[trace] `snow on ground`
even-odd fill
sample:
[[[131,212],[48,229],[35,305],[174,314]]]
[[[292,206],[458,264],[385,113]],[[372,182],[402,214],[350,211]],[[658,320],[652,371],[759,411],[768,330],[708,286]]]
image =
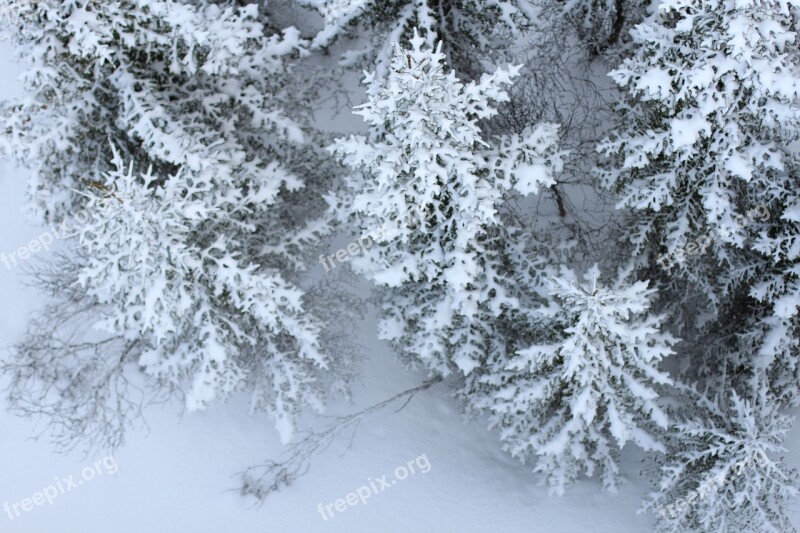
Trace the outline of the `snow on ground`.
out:
[[[106,454],[84,456],[80,451],[58,456],[45,436],[36,442],[30,439],[44,429],[42,425],[10,415],[0,401],[0,503],[18,504],[50,486],[61,486],[64,492],[16,517],[0,511],[0,533],[324,533],[382,531],[387,533],[558,532],[630,533],[651,531],[650,517],[635,514],[648,483],[637,475],[639,454],[633,449],[624,465],[630,481],[615,495],[602,492],[594,480],[583,481],[561,498],[548,496],[528,470],[500,450],[499,440],[479,422],[463,423],[457,407],[440,384],[414,397],[406,408],[396,413],[391,407],[363,421],[352,439],[348,432],[313,460],[310,471],[292,486],[269,498],[261,508],[237,493],[236,473],[268,458],[279,458],[282,449],[272,423],[263,416],[249,416],[242,400],[215,406],[204,412],[181,415],[179,405],[147,411],[148,427],[130,433],[125,446],[100,463]],[[334,405],[333,413],[352,412],[420,383],[425,377],[404,371],[385,346],[374,340],[375,324],[368,321],[352,333],[362,339],[371,358],[365,368],[352,405]],[[0,252],[10,253],[43,232],[27,222],[20,208],[24,202],[25,173],[4,162],[0,167]],[[20,268],[7,269],[0,263],[0,347],[12,344],[24,329],[27,314],[42,302],[34,289],[23,287]],[[391,482],[397,468],[415,460],[417,472],[352,507],[325,519],[317,509],[351,493],[384,475]],[[6,73],[2,97],[15,90],[7,47],[0,50],[0,72]],[[66,490],[70,476],[76,485]],[[797,429],[791,443],[797,443]]]
[[[52,506],[44,504],[12,520],[0,515],[0,531],[46,533],[53,531],[135,533],[361,532],[377,529],[389,532],[514,532],[649,531],[647,518],[635,514],[641,488],[637,479],[615,496],[599,492],[597,483],[585,482],[562,498],[547,497],[545,489],[535,487],[533,475],[499,450],[499,442],[479,424],[462,424],[458,411],[440,388],[419,394],[399,414],[390,408],[361,424],[350,447],[349,433],[314,460],[308,474],[258,508],[229,489],[236,488],[235,473],[266,458],[279,456],[278,436],[267,419],[245,416],[245,405],[237,402],[180,418],[174,408],[149,413],[150,432],[133,433],[124,447],[113,455],[119,470],[114,476],[106,472],[57,497]],[[0,413],[3,438],[0,470],[3,474],[0,501],[16,502],[71,474],[80,481],[82,471],[103,455],[85,458],[77,453],[66,456],[54,455],[45,439],[32,444],[27,438],[34,432],[31,423]],[[372,371],[366,376],[355,402],[361,406],[415,384],[419,378],[406,374],[385,350],[374,352]],[[418,472],[353,507],[325,520],[317,510],[318,504],[329,504],[384,474],[392,481],[396,468],[425,455],[428,473]],[[3,317],[14,311],[7,305]]]

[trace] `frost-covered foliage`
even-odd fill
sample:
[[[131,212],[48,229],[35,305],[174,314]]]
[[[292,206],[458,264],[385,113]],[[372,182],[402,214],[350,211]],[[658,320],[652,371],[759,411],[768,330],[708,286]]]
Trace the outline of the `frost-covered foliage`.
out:
[[[428,47],[433,47],[437,40],[443,43],[448,62],[462,77],[477,78],[485,70],[484,62],[498,59],[498,53],[527,27],[536,15],[529,0],[300,0],[303,4],[316,8],[324,18],[324,26],[310,43],[313,48],[326,48],[344,38],[364,39],[356,44],[360,48],[346,52],[342,60],[343,65],[374,69],[379,77],[383,77],[391,66],[393,52],[390,43],[406,43],[417,29],[424,36]]]
[[[482,379],[495,390],[480,403],[489,411],[491,425],[499,428],[507,450],[524,461],[535,460],[535,469],[558,495],[582,473],[601,476],[605,488],[615,491],[619,480],[619,449],[630,441],[646,450],[665,451],[660,439],[667,427],[667,416],[658,403],[658,387],[672,384],[670,378],[658,368],[659,361],[671,354],[675,338],[660,332],[661,318],[649,312],[652,291],[645,282],[628,283],[625,272],[610,286],[601,285],[599,269],[595,266],[586,273],[582,282],[567,268],[550,283],[552,302],[537,312],[551,336],[545,342],[520,349],[516,355]]]
[[[565,16],[583,40],[587,41],[590,48],[590,53],[594,55],[598,54],[618,41],[622,33],[622,29],[624,25],[627,5],[621,0],[585,0],[567,2],[563,9]]]
[[[316,374],[327,366],[318,338],[323,327],[304,305],[304,294],[293,278],[308,248],[327,228],[325,222],[309,221],[308,206],[325,206],[318,192],[308,191],[303,207],[292,203],[306,182],[302,173],[315,149],[300,149],[304,136],[299,125],[284,112],[282,103],[294,97],[288,87],[290,60],[303,53],[304,43],[294,28],[268,36],[254,4],[241,7],[171,0],[67,1],[18,1],[4,5],[20,55],[28,66],[23,78],[27,96],[5,110],[3,146],[34,171],[29,194],[47,222],[64,220],[81,209],[91,220],[79,232],[88,255],[79,268],[78,280],[88,296],[104,308],[95,318],[113,336],[136,340],[139,367],[159,382],[186,390],[188,407],[201,408],[214,398],[244,387],[252,392],[252,408],[269,411],[284,439],[291,437],[293,416],[304,403],[320,408],[322,395]]]
[[[797,314],[797,218],[797,160],[794,147],[800,133],[797,4],[783,1],[676,1],[668,0],[632,34],[637,51],[610,75],[632,96],[621,108],[626,127],[599,147],[609,159],[602,175],[608,185],[621,193],[620,207],[632,208],[630,239],[634,263],[643,271],[658,272],[672,322],[688,343],[681,347],[683,373],[714,397],[727,397],[730,391],[749,391],[757,381],[767,379],[767,390],[758,407],[776,411],[764,421],[782,428],[788,424],[776,410],[796,400],[798,367]],[[750,495],[755,511],[746,505],[724,514],[716,499],[707,499],[687,516],[667,521],[679,528],[702,523],[711,530],[745,527],[753,531],[784,527],[772,514],[787,496],[779,484],[764,482],[740,490]],[[698,457],[715,456],[718,444],[705,439],[676,438],[675,450],[690,448]],[[745,416],[740,407],[721,410],[715,424],[730,423]],[[761,514],[756,502],[774,502]],[[777,446],[783,429],[773,434]],[[703,412],[689,411],[690,416],[703,417]],[[728,451],[732,462],[743,459]],[[695,477],[680,482],[699,483]],[[678,493],[692,488],[679,485]],[[702,424],[699,418],[687,424]]]
[[[737,222],[763,198],[763,194],[782,181],[791,167],[788,144],[798,137],[797,78],[798,46],[794,35],[796,14],[791,3],[783,1],[667,1],[660,5],[658,11],[632,33],[638,51],[610,75],[630,92],[634,106],[625,118],[630,127],[601,144],[601,150],[613,159],[603,178],[622,193],[620,205],[641,211],[630,237],[640,255],[651,241],[662,248],[657,253],[674,254],[697,236],[711,231],[717,236],[709,246],[713,257],[724,270],[740,268],[721,281],[730,285],[747,274],[737,262],[735,250],[744,246],[751,228]],[[687,270],[691,262],[679,264],[678,270]]]
[[[766,453],[780,444],[790,423],[779,409],[797,401],[798,379],[798,216],[798,162],[795,145],[800,136],[800,42],[797,36],[799,13],[797,3],[780,0],[668,0],[632,33],[636,52],[610,75],[629,92],[630,99],[620,106],[626,127],[599,146],[608,159],[603,175],[606,183],[621,194],[620,207],[632,209],[630,239],[634,262],[642,272],[657,272],[670,321],[688,343],[681,346],[681,372],[714,399],[734,396],[731,408],[718,408],[712,427],[704,426],[704,410],[688,409],[688,422],[674,431],[677,462],[662,485],[662,498],[681,498],[701,482],[700,477],[744,460],[744,442],[757,438]],[[781,531],[788,525],[781,511],[791,491],[777,466],[770,462],[749,469],[727,488],[664,520],[666,530]],[[751,405],[742,401],[752,389],[760,391]]]
[[[456,370],[466,375],[482,365],[492,333],[492,321],[506,309],[517,305],[503,286],[504,276],[497,251],[504,243],[497,211],[507,193],[532,194],[552,182],[552,172],[561,161],[555,151],[556,127],[546,123],[517,135],[495,139],[491,145],[482,136],[478,121],[494,114],[493,102],[503,101],[517,67],[484,75],[479,82],[461,83],[452,72],[446,72],[441,46],[433,50],[424,48],[425,40],[416,34],[408,50],[397,49],[388,78],[367,75],[368,101],[356,111],[370,124],[370,136],[337,140],[332,150],[355,172],[346,180],[350,193],[340,199],[340,207],[365,232],[390,223],[393,230],[380,235],[364,256],[352,261],[356,268],[385,289],[380,333],[408,360],[421,362],[430,372],[445,376]]]
[[[794,476],[776,458],[791,422],[784,411],[800,403],[800,171],[800,6],[796,0],[260,0],[4,0],[0,14],[24,64],[24,97],[1,106],[0,151],[31,169],[30,207],[46,224],[70,223],[73,238],[57,257],[32,265],[33,281],[51,297],[0,369],[8,380],[12,409],[49,418],[64,448],[82,440],[116,447],[145,404],[180,396],[192,410],[237,393],[250,394],[252,409],[269,413],[284,440],[291,437],[296,416],[306,406],[320,411],[330,395],[345,393],[358,368],[350,320],[368,311],[363,294],[348,285],[359,274],[377,286],[378,333],[409,365],[429,372],[429,381],[394,398],[406,397],[443,380],[466,409],[489,416],[509,452],[532,466],[559,495],[581,475],[596,476],[612,491],[620,481],[620,453],[627,442],[649,451],[661,470],[659,492],[646,501],[664,530],[781,531],[790,528],[784,512],[795,493]],[[301,439],[298,456],[251,471],[245,491],[262,497],[300,475],[309,453],[338,434],[339,428]],[[346,248],[349,265],[312,282],[304,266],[333,236],[334,221],[362,238]],[[349,79],[356,68],[366,69],[366,103],[357,108],[367,132],[352,136],[339,104],[358,93]],[[601,283],[600,271],[620,273]],[[668,356],[672,377],[659,368]],[[619,64],[608,78],[603,64]],[[392,399],[359,412],[374,412]]]
[[[687,327],[683,309],[691,309],[695,317],[689,327],[702,327],[699,334],[686,334],[694,339],[736,326],[719,338],[737,337],[718,358],[700,345],[695,350],[705,351],[694,374],[703,375],[708,368],[722,368],[731,360],[751,373],[767,369],[781,382],[772,385],[784,401],[791,400],[796,392],[797,358],[797,239],[797,207],[798,163],[793,144],[800,135],[800,109],[798,100],[800,52],[797,36],[798,7],[789,1],[666,1],[632,36],[639,50],[611,74],[616,81],[630,90],[633,100],[624,117],[630,127],[600,147],[611,158],[604,179],[623,194],[619,205],[637,210],[630,237],[635,260],[640,266],[653,265],[654,261],[682,256],[699,241],[703,249],[687,260],[669,261],[672,292],[668,293],[679,324]],[[764,210],[766,217],[752,218],[752,212]]]
[[[699,531],[765,533],[781,533],[794,530],[786,512],[791,498],[797,495],[796,471],[787,469],[780,461],[779,455],[787,450],[781,445],[790,429],[792,420],[778,411],[774,398],[769,397],[766,386],[761,386],[749,401],[732,392],[728,401],[720,405],[694,393],[689,394],[706,415],[681,422],[674,427],[675,445],[661,467],[659,491],[651,494],[644,507],[658,516],[658,531],[669,532]]]
[[[546,33],[551,29],[557,28],[569,39],[573,39],[577,35],[581,46],[591,59],[606,52],[626,40],[629,27],[640,20],[649,0],[532,0],[540,14],[534,22],[536,29],[535,34]]]
[[[168,383],[191,382],[186,399],[189,409],[201,408],[218,396],[225,396],[244,386],[252,390],[252,407],[266,410],[275,418],[283,437],[289,437],[297,404],[305,401],[320,409],[321,401],[313,387],[315,372],[327,366],[317,341],[320,325],[304,311],[302,291],[285,280],[277,269],[243,261],[243,252],[230,237],[231,213],[249,211],[251,221],[272,202],[269,195],[254,189],[254,197],[242,197],[237,205],[220,209],[204,199],[208,195],[179,172],[156,187],[157,178],[150,173],[138,176],[117,157],[115,170],[108,174],[101,187],[110,194],[93,194],[86,208],[92,217],[80,231],[80,240],[89,253],[77,280],[100,303],[108,306],[107,314],[98,317],[100,329],[129,338],[145,337],[147,343],[138,362],[144,372]]]
[[[242,187],[258,173],[283,171],[271,158],[253,152],[287,140],[302,141],[302,131],[281,110],[281,86],[285,84],[285,57],[298,53],[303,44],[296,30],[289,28],[281,35],[265,36],[254,5],[241,8],[221,7],[205,2],[187,3],[175,0],[59,1],[9,0],[2,10],[21,58],[27,67],[22,79],[27,96],[5,110],[3,125],[5,147],[33,172],[30,194],[49,220],[59,220],[80,201],[73,189],[85,189],[88,181],[100,181],[112,158],[109,141],[120,149],[124,159],[145,166],[152,165],[156,175],[169,174],[181,166],[209,188],[213,180],[231,188]]]

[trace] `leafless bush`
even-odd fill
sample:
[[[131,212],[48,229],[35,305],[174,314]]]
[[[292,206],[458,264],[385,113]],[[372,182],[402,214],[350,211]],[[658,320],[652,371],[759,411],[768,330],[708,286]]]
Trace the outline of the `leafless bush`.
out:
[[[50,300],[30,321],[23,339],[12,347],[8,358],[0,363],[0,371],[10,379],[7,392],[11,410],[27,417],[43,418],[56,447],[63,452],[83,442],[91,448],[115,448],[123,444],[126,428],[143,421],[142,412],[146,404],[167,399],[171,391],[169,387],[149,388],[141,384],[136,362],[143,347],[142,340],[100,335],[93,327],[103,307],[76,283],[78,265],[82,256],[62,253],[47,261],[38,262],[27,269],[28,283],[42,291]]]
[[[614,123],[612,103],[617,90],[610,80],[606,85],[602,84],[607,66],[593,59],[586,49],[575,45],[575,33],[567,31],[570,25],[563,21],[534,29],[527,41],[518,45],[517,62],[524,65],[523,71],[510,92],[510,100],[501,106],[498,115],[486,126],[492,134],[520,133],[528,127],[544,122],[551,122],[560,125],[559,147],[566,152],[563,170],[556,177],[557,184],[535,199],[532,225],[538,228],[540,234],[563,233],[565,238],[577,240],[586,262],[600,260],[599,243],[607,242],[603,237],[612,226],[613,199],[598,183],[594,171],[598,160],[596,146]],[[521,206],[512,202],[507,209],[522,218],[529,217],[530,205],[524,202]]]

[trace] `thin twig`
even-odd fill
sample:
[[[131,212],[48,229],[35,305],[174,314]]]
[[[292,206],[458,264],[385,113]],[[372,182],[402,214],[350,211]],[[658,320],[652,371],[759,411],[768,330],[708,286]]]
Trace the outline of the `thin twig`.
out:
[[[344,429],[354,427],[351,442],[355,435],[355,429],[365,417],[401,399],[406,400],[397,412],[401,411],[408,404],[415,394],[428,389],[435,384],[443,380],[440,376],[428,380],[420,385],[404,391],[358,412],[343,416],[334,417],[334,421],[321,431],[306,430],[302,439],[290,445],[284,455],[288,458],[281,461],[270,460],[263,464],[251,467],[239,474],[242,484],[240,490],[241,494],[255,496],[258,500],[257,504],[262,504],[269,495],[292,483],[299,477],[308,471],[312,456],[325,450]]]

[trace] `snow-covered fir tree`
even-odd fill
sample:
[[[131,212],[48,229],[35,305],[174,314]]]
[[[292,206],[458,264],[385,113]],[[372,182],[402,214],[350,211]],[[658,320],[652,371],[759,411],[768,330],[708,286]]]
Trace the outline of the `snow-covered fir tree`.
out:
[[[620,205],[641,211],[632,240],[641,250],[652,238],[665,254],[674,254],[689,241],[709,230],[718,235],[708,248],[720,264],[732,264],[730,247],[742,248],[748,232],[736,220],[756,205],[763,187],[786,169],[787,145],[797,134],[798,113],[793,105],[797,84],[793,16],[786,2],[739,2],[716,0],[712,2],[664,2],[653,16],[634,30],[633,37],[639,50],[610,75],[621,85],[628,89],[636,106],[626,116],[629,127],[601,145],[601,150],[613,158],[613,164],[603,175],[609,185],[622,192]],[[688,262],[676,263],[678,270],[688,269]]]
[[[3,146],[34,172],[29,195],[46,222],[68,221],[77,213],[89,213],[90,223],[76,228],[88,253],[75,273],[88,298],[104,309],[97,317],[111,336],[139,341],[121,351],[120,360],[136,363],[159,382],[186,392],[189,407],[200,408],[213,398],[243,387],[253,392],[252,407],[270,412],[284,439],[291,435],[293,417],[303,403],[320,408],[323,394],[317,375],[328,365],[319,340],[323,325],[307,311],[294,272],[303,268],[303,253],[327,228],[325,221],[309,219],[309,212],[326,204],[313,188],[298,198],[308,168],[321,171],[313,148],[305,148],[302,127],[283,110],[298,105],[289,86],[291,60],[303,54],[305,43],[294,28],[268,35],[255,4],[241,6],[171,0],[55,1],[30,2],[21,0],[4,5],[19,53],[27,65],[23,79],[27,96],[5,109]],[[26,370],[60,355],[54,350],[19,351],[16,377],[29,383],[37,378]],[[92,400],[64,390],[76,402]],[[109,357],[90,351],[85,357]]]
[[[797,183],[797,161],[791,146],[800,131],[797,20],[797,5],[784,1],[735,2],[731,0],[667,2],[632,34],[638,51],[611,74],[616,81],[629,90],[632,97],[624,115],[627,128],[600,145],[611,160],[603,175],[608,184],[621,192],[620,206],[635,209],[630,237],[636,262],[643,268],[661,272],[671,286],[671,307],[678,315],[685,309],[695,310],[692,317],[675,319],[678,324],[692,328],[707,324],[702,334],[717,329],[723,338],[736,336],[735,330],[762,331],[761,340],[749,338],[744,349],[730,344],[728,351],[749,351],[745,358],[759,357],[761,367],[781,358],[785,369],[795,368],[796,349],[793,332],[797,299],[787,307],[795,294],[796,254],[792,246],[797,228],[793,213]],[[701,366],[712,369],[721,362],[701,357]],[[690,340],[701,336],[689,331],[684,337]]]
[[[671,323],[687,342],[680,347],[682,372],[711,398],[728,398],[735,391],[734,407],[719,407],[713,429],[703,425],[708,410],[687,406],[685,430],[693,428],[688,437],[678,428],[670,446],[680,468],[692,462],[690,474],[677,473],[660,487],[675,498],[700,483],[698,476],[714,466],[742,460],[736,437],[725,437],[727,449],[711,438],[738,425],[749,432],[740,438],[769,439],[770,445],[778,447],[789,423],[779,408],[796,401],[798,376],[797,305],[796,199],[798,163],[793,146],[800,132],[798,11],[796,3],[780,1],[667,1],[632,34],[637,51],[611,75],[632,97],[620,107],[627,127],[600,146],[611,162],[603,174],[608,184],[623,194],[619,205],[632,209],[630,240],[639,270],[657,275]],[[667,528],[759,531],[782,530],[786,524],[778,512],[791,492],[778,469],[771,461],[768,468],[757,468],[718,498],[716,492],[687,514],[666,518]],[[725,509],[722,503],[737,503],[736,510]]]
[[[780,454],[787,451],[782,445],[791,426],[791,419],[779,412],[779,405],[771,396],[765,383],[762,379],[748,399],[740,396],[734,391],[716,403],[689,389],[687,397],[705,413],[701,417],[685,418],[675,426],[672,440],[676,441],[670,452],[661,463],[658,488],[645,502],[644,509],[657,514],[659,531],[675,533],[687,531],[738,531],[750,533],[781,533],[794,530],[787,514],[788,504],[797,493],[797,473],[782,464]]]
[[[229,213],[271,203],[265,194],[260,201],[242,199],[237,207],[222,210],[205,200],[207,195],[180,172],[156,186],[157,176],[135,174],[118,156],[101,187],[110,194],[94,193],[86,207],[91,219],[79,230],[81,243],[87,248],[87,259],[77,279],[96,300],[109,309],[98,326],[112,335],[146,338],[138,363],[145,373],[169,383],[190,382],[186,399],[189,410],[201,408],[218,396],[226,396],[243,386],[252,390],[252,407],[269,411],[286,439],[291,434],[292,416],[300,402],[308,402],[319,408],[322,402],[314,388],[315,374],[328,365],[317,341],[320,325],[303,307],[303,291],[286,281],[278,270],[242,261],[241,254],[229,241]]]
[[[20,58],[27,66],[22,78],[27,96],[5,109],[4,147],[34,172],[29,194],[49,221],[58,221],[84,199],[73,191],[84,190],[93,181],[101,181],[113,157],[109,141],[121,151],[123,158],[154,167],[154,172],[167,174],[182,166],[202,177],[218,171],[220,180],[232,180],[275,165],[271,159],[253,156],[252,148],[303,140],[298,124],[281,111],[288,57],[301,53],[303,42],[291,27],[281,35],[265,36],[254,5],[241,8],[221,7],[208,2],[184,2],[175,0],[94,2],[60,1],[27,2],[11,0],[3,10]]]
[[[651,289],[643,282],[629,283],[629,273],[623,273],[609,286],[601,285],[599,269],[595,266],[586,272],[582,282],[567,268],[551,281],[551,303],[538,311],[546,335],[541,342],[519,350],[517,355],[482,379],[495,390],[479,403],[489,411],[491,426],[498,428],[507,450],[521,460],[535,462],[534,468],[555,493],[560,494],[583,473],[600,477],[606,489],[616,490],[619,479],[619,450],[629,441],[646,450],[665,451],[661,441],[668,424],[667,417],[658,402],[660,386],[671,385],[671,380],[657,365],[671,353],[675,339],[661,331],[661,318],[650,312]]]
[[[428,47],[433,47],[437,40],[441,41],[449,64],[462,78],[477,79],[486,69],[485,63],[500,59],[504,49],[530,25],[536,14],[530,0],[301,0],[301,3],[317,9],[324,18],[324,25],[311,42],[312,48],[326,49],[341,40],[366,37],[357,49],[347,51],[342,58],[342,65],[375,70],[378,76],[384,76],[390,67],[393,53],[392,42],[406,43],[416,30],[424,37]]]
[[[354,172],[347,180],[349,192],[337,199],[340,212],[348,213],[362,233],[373,235],[375,241],[363,256],[353,260],[354,267],[384,289],[380,333],[408,362],[420,362],[432,373],[444,376],[456,371],[468,376],[485,361],[495,318],[517,302],[505,289],[506,276],[499,252],[505,244],[497,213],[507,193],[531,194],[552,183],[552,174],[561,160],[555,149],[557,127],[546,123],[517,135],[494,139],[492,144],[483,138],[478,122],[496,113],[492,103],[507,99],[506,90],[519,68],[515,67],[484,75],[479,82],[462,83],[446,67],[441,45],[434,49],[425,48],[425,39],[416,33],[409,49],[397,49],[387,79],[368,74],[368,101],[356,110],[370,124],[370,136],[339,139],[332,149]]]

